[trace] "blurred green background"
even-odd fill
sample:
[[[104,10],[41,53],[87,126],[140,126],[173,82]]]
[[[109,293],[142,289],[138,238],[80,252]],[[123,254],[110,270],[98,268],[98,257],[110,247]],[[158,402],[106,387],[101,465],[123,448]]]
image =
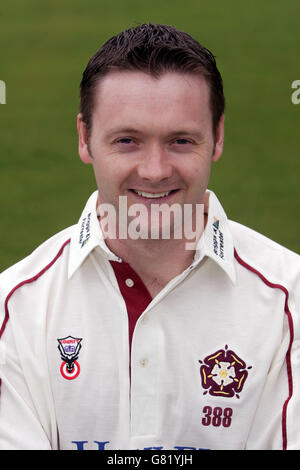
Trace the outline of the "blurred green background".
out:
[[[293,250],[299,252],[300,246],[299,231],[300,105],[293,105],[291,83],[300,78],[300,4],[298,0],[259,1],[243,2],[235,0],[207,2],[196,0],[151,1],[131,0],[123,1],[85,0],[11,0],[0,5],[0,80],[5,81],[7,89],[7,103],[0,106],[0,193],[1,215],[0,246],[0,271],[27,255],[39,244],[61,229],[77,222],[87,198],[95,188],[92,168],[81,163],[77,150],[76,116],[78,109],[78,87],[87,61],[105,40],[123,29],[145,22],[168,23],[188,32],[206,46],[216,55],[218,66],[223,76],[227,102],[225,144],[224,155],[213,167],[210,189],[216,192],[230,218],[249,226]]]

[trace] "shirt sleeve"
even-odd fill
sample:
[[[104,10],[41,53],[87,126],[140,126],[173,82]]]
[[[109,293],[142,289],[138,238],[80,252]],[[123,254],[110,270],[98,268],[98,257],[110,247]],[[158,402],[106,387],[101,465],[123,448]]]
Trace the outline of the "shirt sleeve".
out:
[[[23,372],[21,363],[13,335],[10,320],[8,320],[2,333],[0,340],[0,378],[1,382],[0,387],[0,450],[51,450],[50,442],[44,429],[41,423],[31,394],[30,387]],[[0,327],[3,325],[4,313],[2,309],[0,317]]]

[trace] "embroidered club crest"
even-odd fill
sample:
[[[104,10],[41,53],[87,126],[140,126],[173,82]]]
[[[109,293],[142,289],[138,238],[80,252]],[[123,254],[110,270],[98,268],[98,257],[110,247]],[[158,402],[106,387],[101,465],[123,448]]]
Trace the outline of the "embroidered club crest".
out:
[[[230,397],[236,396],[239,399],[239,394],[243,389],[248,373],[246,369],[251,369],[253,366],[247,366],[245,362],[233,351],[228,349],[227,344],[224,349],[219,350],[204,359],[204,361],[197,361],[201,364],[200,371],[202,386],[205,390],[204,394],[208,393],[213,396]]]
[[[75,338],[70,336],[56,340],[59,342],[58,348],[61,356],[62,362],[60,369],[61,374],[64,378],[68,380],[72,380],[79,376],[80,370],[80,366],[77,361],[81,347],[82,338]]]

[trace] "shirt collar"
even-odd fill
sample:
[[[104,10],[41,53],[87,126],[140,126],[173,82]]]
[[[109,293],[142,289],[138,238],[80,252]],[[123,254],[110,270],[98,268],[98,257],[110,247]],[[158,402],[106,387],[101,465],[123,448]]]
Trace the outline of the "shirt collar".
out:
[[[207,189],[205,203],[207,215],[207,222],[204,232],[197,245],[194,260],[194,264],[198,264],[202,260],[204,256],[207,256],[217,263],[227,274],[234,284],[236,281],[236,275],[234,263],[234,244],[227,217],[221,204],[215,194],[211,191]]]
[[[96,247],[100,247],[102,255],[108,260],[121,261],[120,258],[110,251],[104,239],[104,236],[99,223],[96,210],[97,206],[98,191],[95,191],[88,200],[79,220],[77,225],[75,226],[71,237],[70,250],[70,254],[68,270],[69,279],[81,265],[86,258]]]
[[[234,250],[232,236],[230,231],[227,217],[220,203],[215,195],[212,191],[207,190],[206,199],[207,210],[208,212],[207,223],[204,232],[197,245],[193,264],[196,265],[202,260],[204,256],[208,256],[218,264],[227,274],[233,282],[235,282],[234,255]],[[71,237],[68,273],[69,279],[81,265],[87,257],[95,248],[99,247],[101,253],[106,259],[121,262],[122,260],[110,250],[105,242],[104,236],[99,223],[96,210],[97,204],[98,191],[95,191],[88,200],[77,225],[74,226],[74,230]]]

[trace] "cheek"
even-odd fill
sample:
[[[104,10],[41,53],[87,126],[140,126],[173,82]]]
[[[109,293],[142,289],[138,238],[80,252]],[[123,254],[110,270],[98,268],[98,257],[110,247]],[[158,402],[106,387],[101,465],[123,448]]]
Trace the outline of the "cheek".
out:
[[[187,180],[190,186],[194,188],[197,192],[197,187],[199,191],[200,190],[205,186],[207,185],[209,179],[210,173],[210,165],[208,164],[207,164],[199,166],[200,165],[194,165],[190,170],[187,176]]]
[[[112,159],[104,156],[98,156],[94,158],[93,168],[97,178],[103,181],[104,184],[108,179],[110,181],[115,179],[118,173],[116,167],[113,163]]]
[[[105,157],[95,160],[93,166],[96,180],[99,191],[103,194],[112,196],[117,193],[119,193],[126,182],[130,174],[128,167],[120,162],[113,156]]]
[[[99,191],[99,195],[102,201],[107,201],[112,198],[110,196],[114,192],[116,175],[112,172],[110,167],[103,162],[94,161],[93,166],[94,173],[97,186]]]

